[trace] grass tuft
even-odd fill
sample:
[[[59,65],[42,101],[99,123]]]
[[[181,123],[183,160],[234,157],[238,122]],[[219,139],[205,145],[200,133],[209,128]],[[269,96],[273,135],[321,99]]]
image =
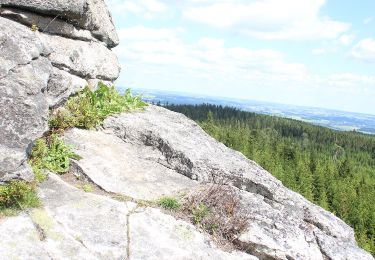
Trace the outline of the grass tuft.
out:
[[[180,208],[181,206],[177,199],[176,198],[168,197],[161,197],[157,202],[158,205],[163,208],[167,210],[176,210]]]
[[[81,187],[84,192],[90,193],[94,191],[93,187],[89,184],[84,184],[86,185],[82,185],[82,187]]]
[[[24,181],[20,181],[12,181],[4,185],[0,186],[0,216],[9,216],[16,215],[20,211],[29,208],[37,207],[41,205],[41,203],[37,195],[35,183],[28,183]]]
[[[210,211],[209,207],[202,203],[198,204],[200,205],[197,205],[191,209],[192,220],[194,224],[198,225],[201,224],[202,221],[209,216],[210,212]]]

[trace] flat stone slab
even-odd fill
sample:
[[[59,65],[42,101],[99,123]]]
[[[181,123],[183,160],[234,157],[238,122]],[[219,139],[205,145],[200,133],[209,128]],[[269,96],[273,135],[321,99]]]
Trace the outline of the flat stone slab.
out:
[[[131,202],[119,202],[106,197],[84,192],[67,184],[54,174],[50,174],[49,180],[42,184],[39,191],[44,207],[32,210],[17,217],[5,218],[0,224],[0,259],[88,259],[125,259],[127,252],[127,214],[137,206]]]
[[[18,259],[39,260],[62,259],[93,260],[97,259],[122,260],[172,259],[176,260],[215,259],[238,259],[253,260],[257,258],[242,252],[225,252],[215,246],[208,236],[202,234],[192,225],[163,213],[159,209],[140,207],[132,202],[120,202],[105,196],[85,192],[68,184],[55,174],[50,174],[48,180],[42,184],[39,190],[43,204],[43,208],[33,209],[18,216],[0,219],[0,259]]]
[[[8,218],[2,222],[0,222],[0,239],[1,243],[0,250],[0,259],[49,259],[48,252],[44,249],[43,242],[39,240],[38,232],[36,228],[28,215],[24,214],[17,217]]]
[[[46,212],[58,223],[63,226],[64,230],[72,237],[79,241],[83,247],[89,250],[91,254],[100,259],[124,259],[126,255],[127,245],[127,214],[136,207],[135,203],[129,202],[120,202],[107,197],[84,192],[74,187],[67,184],[57,176],[51,173],[49,180],[41,185],[40,195],[44,204]]]
[[[236,251],[230,252],[225,252],[217,248],[207,236],[198,232],[194,226],[182,220],[177,220],[171,216],[163,214],[159,209],[148,208],[134,213],[129,217],[130,237],[130,246],[129,251],[131,259],[157,260],[164,259],[180,259],[189,260],[204,259],[227,260],[231,259],[236,260],[256,260],[258,258],[243,252]]]
[[[64,137],[67,143],[73,145],[76,153],[83,158],[75,163],[85,175],[89,177],[93,182],[105,190],[109,192],[117,193],[137,199],[155,200],[163,196],[172,195],[195,186],[196,182],[157,162],[157,158],[160,156],[158,151],[148,147],[133,145],[125,142],[116,136],[107,134],[99,131],[91,131],[76,129],[72,129],[66,133]]]

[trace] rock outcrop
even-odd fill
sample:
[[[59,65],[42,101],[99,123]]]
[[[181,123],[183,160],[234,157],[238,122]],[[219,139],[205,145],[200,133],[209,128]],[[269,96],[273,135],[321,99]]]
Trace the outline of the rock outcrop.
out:
[[[237,242],[249,249],[248,251],[262,259],[373,259],[370,255],[357,246],[352,228],[334,215],[311,203],[298,194],[287,189],[275,178],[255,163],[247,159],[241,154],[226,147],[209,136],[195,123],[184,116],[156,106],[150,106],[144,112],[125,114],[107,119],[104,124],[104,132],[110,135],[115,135],[123,140],[126,146],[132,145],[134,153],[141,158],[163,166],[167,169],[199,182],[211,182],[224,179],[228,183],[240,189],[242,207],[248,210],[250,226],[247,231],[240,235]],[[114,155],[118,160],[122,160],[121,156]],[[141,149],[148,152],[137,153]],[[90,170],[86,174],[90,176]]]
[[[355,241],[353,230],[340,219],[286,188],[270,174],[241,154],[226,147],[209,136],[195,123],[184,116],[156,106],[150,106],[143,112],[126,113],[106,119],[100,131],[72,129],[66,132],[64,138],[83,159],[75,161],[70,174],[86,180],[100,188],[98,194],[88,194],[72,186],[54,174],[39,189],[44,206],[14,219],[6,219],[0,226],[3,252],[0,249],[0,258],[10,258],[15,255],[48,256],[59,259],[170,259],[284,259],[373,259],[371,255],[358,247]],[[248,217],[249,225],[237,238],[234,244],[246,252],[235,251],[226,252],[216,246],[211,238],[185,221],[166,214],[141,201],[154,200],[163,196],[176,196],[197,190],[202,184],[223,181],[228,185],[233,185],[240,196],[240,205]],[[11,237],[23,241],[22,248],[11,243]],[[17,230],[11,232],[11,226],[18,222],[22,223]],[[116,197],[123,198],[119,202]]]
[[[30,180],[34,177],[26,161],[28,151],[32,142],[47,130],[48,109],[59,105],[71,95],[80,90],[87,85],[96,85],[99,80],[109,82],[113,81],[118,77],[120,69],[117,59],[110,49],[118,44],[118,38],[110,15],[103,0],[58,1],[22,0],[0,0],[0,141],[0,183],[16,178]]]
[[[285,260],[298,259],[355,259],[372,260],[372,256],[357,246],[352,228],[333,215],[286,188],[275,178],[255,163],[211,138],[195,123],[184,116],[150,104],[143,112],[125,113],[106,119],[99,130],[69,129],[64,135],[65,142],[74,146],[75,152],[84,158],[72,162],[73,166],[68,174],[61,176],[50,173],[49,178],[37,188],[43,205],[39,208],[28,210],[15,217],[0,218],[0,259],[192,259],[280,259]],[[0,185],[13,179],[33,180],[33,174],[27,162],[27,156],[33,141],[48,130],[49,109],[60,106],[66,99],[88,85],[94,87],[98,81],[112,82],[119,76],[120,68],[116,57],[110,49],[118,44],[118,38],[104,0],[0,0]],[[248,225],[236,235],[231,248],[224,248],[211,236],[190,223],[189,218],[159,209],[154,201],[163,196],[184,196],[195,193],[211,183],[224,183],[238,194],[240,208],[246,213]],[[83,183],[94,189],[92,193],[84,192]]]
[[[43,202],[43,208],[32,210],[17,217],[0,220],[0,238],[2,242],[0,258],[8,259],[18,256],[34,259],[168,259],[234,259],[373,259],[371,255],[358,247],[354,238],[353,230],[338,218],[286,188],[275,178],[255,163],[247,159],[241,154],[226,147],[209,136],[195,123],[184,116],[156,106],[149,106],[143,112],[126,113],[106,119],[100,131],[73,129],[67,131],[64,136],[65,142],[75,146],[75,151],[84,158],[74,162],[70,174],[97,187],[96,194],[87,193],[71,185],[78,185],[67,177],[62,178],[51,173],[48,180],[40,185],[39,192]],[[154,201],[162,196],[177,196],[198,191],[199,187],[208,183],[223,181],[228,185],[233,185],[240,198],[241,208],[247,213],[249,225],[233,243],[244,251],[225,251],[216,245],[211,237],[184,220],[179,219],[157,209],[151,204],[145,204],[144,200]],[[14,244],[14,240],[23,242]]]
[[[3,7],[2,16],[8,17],[29,26],[35,25],[45,32],[52,34],[58,34],[70,38],[86,40],[92,41],[94,39],[104,43],[109,47],[114,47],[118,45],[119,41],[112,19],[104,0],[77,0],[73,1],[65,0],[1,0],[0,3]]]

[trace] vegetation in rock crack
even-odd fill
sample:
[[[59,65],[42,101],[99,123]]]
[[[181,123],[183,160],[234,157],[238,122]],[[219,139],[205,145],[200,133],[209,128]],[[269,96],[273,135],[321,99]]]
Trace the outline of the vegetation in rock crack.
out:
[[[189,217],[193,224],[201,228],[213,236],[219,243],[224,245],[229,243],[233,245],[237,237],[241,232],[245,231],[249,223],[249,217],[245,209],[241,208],[240,199],[237,189],[228,185],[218,184],[210,184],[210,185],[193,192],[185,198],[185,200],[182,206],[182,211],[184,215]]]
[[[200,124],[206,132],[227,146],[241,152],[247,157],[255,161],[283,182],[285,186],[301,194],[311,201],[334,213],[354,228],[357,240],[360,246],[375,255],[375,136],[351,132],[341,132],[295,120],[257,114],[226,107],[210,105],[191,106],[187,105],[167,107],[174,111],[183,113]]]
[[[114,87],[109,87],[102,83],[99,83],[97,90],[93,91],[87,87],[82,91],[68,100],[63,108],[53,111],[49,123],[51,130],[63,130],[68,128],[75,127],[86,129],[91,129],[101,124],[105,118],[111,115],[132,110],[144,108],[147,104],[141,100],[141,96],[132,96],[130,89],[126,90],[125,94],[121,95]]]
[[[84,192],[93,192],[94,189],[93,188],[90,184],[84,184],[86,185],[82,185],[81,187]]]
[[[202,221],[209,216],[210,212],[210,210],[205,204],[201,203],[202,204],[196,205],[191,209],[192,216],[192,220],[194,224],[201,224]]]
[[[5,216],[14,215],[21,210],[29,208],[37,207],[41,205],[40,201],[37,195],[35,183],[29,183],[22,181],[15,180],[8,183],[8,184],[0,186],[0,216]]]
[[[29,162],[32,167],[35,174],[36,180],[40,182],[45,179],[45,175],[47,170],[60,174],[65,173],[70,169],[70,159],[74,159],[78,160],[82,158],[73,152],[72,147],[65,144],[63,140],[59,138],[57,134],[52,134],[50,136],[36,140],[32,149],[31,156]]]
[[[163,208],[167,210],[176,210],[180,208],[181,206],[179,202],[176,198],[170,197],[161,197],[157,202],[158,205]]]
[[[38,26],[34,24],[31,26],[31,31],[35,32],[39,30]]]

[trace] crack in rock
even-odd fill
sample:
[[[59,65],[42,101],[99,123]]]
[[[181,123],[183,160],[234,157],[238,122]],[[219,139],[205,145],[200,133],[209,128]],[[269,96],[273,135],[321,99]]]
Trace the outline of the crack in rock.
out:
[[[130,216],[137,213],[141,213],[145,210],[144,209],[144,208],[138,205],[132,210],[127,213],[126,218],[127,237],[127,241],[126,256],[126,260],[130,260],[131,250],[130,246],[131,244],[130,227]],[[136,211],[140,208],[142,208],[143,210],[141,211]]]

